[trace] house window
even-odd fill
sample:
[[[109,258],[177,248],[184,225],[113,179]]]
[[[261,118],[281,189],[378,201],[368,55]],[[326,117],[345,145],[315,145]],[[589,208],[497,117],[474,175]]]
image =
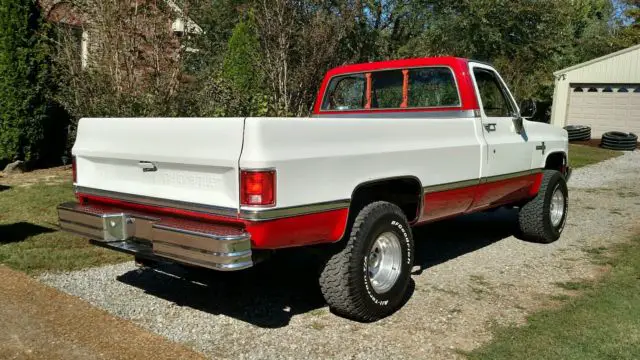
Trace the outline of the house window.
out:
[[[83,69],[88,66],[89,50],[89,32],[78,26],[73,26],[66,24],[58,24],[58,34],[59,42],[68,46],[70,51],[69,55],[74,57],[68,60],[79,61]]]
[[[572,91],[577,92],[584,92],[584,91],[581,87],[577,87]]]

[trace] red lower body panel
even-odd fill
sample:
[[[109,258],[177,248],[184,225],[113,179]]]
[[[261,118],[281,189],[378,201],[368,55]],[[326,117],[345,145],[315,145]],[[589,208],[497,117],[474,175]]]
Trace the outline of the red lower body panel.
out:
[[[265,221],[252,221],[234,217],[222,216],[178,209],[138,204],[114,199],[83,194],[77,194],[81,202],[104,204],[129,209],[133,211],[164,215],[209,223],[233,224],[244,228],[251,235],[252,247],[256,249],[274,249],[336,242],[343,236],[347,223],[349,210],[347,208]],[[538,192],[542,178],[542,173],[444,191],[429,193],[424,196],[422,212],[417,223],[424,223],[507,204],[533,197]]]
[[[542,178],[542,174],[534,174],[515,178],[488,183],[481,184],[477,186],[476,194],[473,202],[468,212],[478,211],[484,209],[512,203],[532,197],[537,193],[540,183],[538,180]]]
[[[251,234],[252,244],[259,249],[271,249],[300,246],[322,243],[329,243],[339,241],[346,227],[348,215],[348,208],[335,210],[330,211],[260,222],[250,221],[245,222],[246,230]]]
[[[473,202],[476,191],[476,186],[472,186],[459,189],[430,193],[425,195],[423,201],[423,210],[419,222],[432,221],[460,214],[465,212],[470,207]]]
[[[425,194],[423,201],[423,208],[422,213],[417,223],[423,223],[437,220],[508,204],[533,197],[537,194],[542,180],[542,173],[538,173],[499,181],[485,183],[457,189]]]
[[[105,197],[82,194],[77,195],[81,203],[103,204],[142,213],[161,215],[211,223],[231,224],[243,227],[251,234],[252,246],[256,249],[272,249],[336,242],[341,238],[346,227],[348,212],[347,208],[317,213],[265,221],[251,221],[238,218],[213,215],[203,213],[172,208],[138,204]]]

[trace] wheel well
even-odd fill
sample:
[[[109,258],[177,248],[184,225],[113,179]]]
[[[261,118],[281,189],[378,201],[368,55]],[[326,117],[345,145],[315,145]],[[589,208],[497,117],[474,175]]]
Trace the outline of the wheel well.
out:
[[[550,170],[556,170],[562,173],[565,171],[567,163],[566,158],[566,154],[562,152],[558,152],[548,155],[546,161],[544,168]]]
[[[366,183],[360,185],[354,190],[350,207],[350,217],[355,218],[361,209],[371,202],[380,201],[386,201],[395,204],[403,211],[409,222],[417,220],[421,206],[422,185],[418,179],[414,177],[403,177],[397,178],[378,180]]]

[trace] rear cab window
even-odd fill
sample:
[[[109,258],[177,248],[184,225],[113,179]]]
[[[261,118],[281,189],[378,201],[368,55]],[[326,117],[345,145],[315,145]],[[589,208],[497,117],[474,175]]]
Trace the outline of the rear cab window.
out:
[[[461,105],[459,92],[453,72],[449,67],[443,66],[439,67],[425,67],[376,71],[351,74],[337,76],[331,79],[324,95],[321,111],[391,110],[457,107]]]

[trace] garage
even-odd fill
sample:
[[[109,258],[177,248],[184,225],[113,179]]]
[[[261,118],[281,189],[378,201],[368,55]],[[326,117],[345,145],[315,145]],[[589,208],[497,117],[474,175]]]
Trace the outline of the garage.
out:
[[[551,119],[552,124],[561,127],[568,125],[585,125],[592,127],[592,138],[599,138],[604,133],[610,131],[633,132],[640,135],[640,44],[633,47],[559,71],[555,73],[555,87]]]

